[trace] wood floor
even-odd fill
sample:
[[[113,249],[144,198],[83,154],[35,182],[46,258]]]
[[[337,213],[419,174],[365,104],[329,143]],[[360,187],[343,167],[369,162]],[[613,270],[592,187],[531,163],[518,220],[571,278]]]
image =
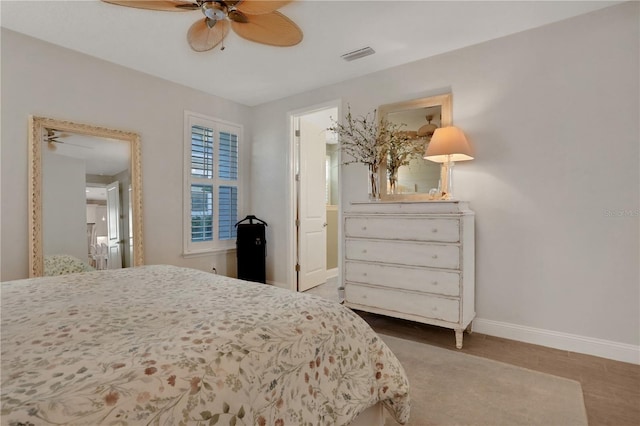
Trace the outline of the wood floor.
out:
[[[503,362],[542,372],[575,380],[581,382],[589,425],[640,426],[640,366],[621,362],[504,339],[476,333],[469,335],[465,333],[462,352]],[[450,330],[362,312],[357,312],[378,332],[401,338],[408,339],[456,351],[454,333]]]

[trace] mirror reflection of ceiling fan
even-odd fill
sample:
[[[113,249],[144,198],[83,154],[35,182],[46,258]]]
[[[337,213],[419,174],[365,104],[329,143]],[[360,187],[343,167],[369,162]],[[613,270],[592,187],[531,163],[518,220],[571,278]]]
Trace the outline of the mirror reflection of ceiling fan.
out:
[[[43,136],[43,140],[47,145],[48,149],[55,151],[57,148],[57,144],[62,144],[87,149],[94,149],[88,146],[77,144],[72,143],[59,140],[59,138],[66,138],[72,135],[65,133],[56,133],[56,131],[52,129],[46,129],[47,134]]]
[[[194,51],[200,52],[210,50],[221,43],[224,50],[223,41],[231,28],[236,34],[243,38],[251,41],[268,45],[286,47],[295,45],[301,42],[303,35],[299,27],[292,21],[276,10],[294,0],[169,0],[101,0],[107,3],[136,8],[176,12],[185,11],[200,10],[204,16],[193,24],[188,30],[187,39],[190,46]]]
[[[431,123],[434,117],[430,114],[425,117],[427,119],[428,123],[428,124],[421,126],[417,132],[417,136],[422,137],[426,137],[430,138],[434,135],[433,134],[438,127],[437,125]]]

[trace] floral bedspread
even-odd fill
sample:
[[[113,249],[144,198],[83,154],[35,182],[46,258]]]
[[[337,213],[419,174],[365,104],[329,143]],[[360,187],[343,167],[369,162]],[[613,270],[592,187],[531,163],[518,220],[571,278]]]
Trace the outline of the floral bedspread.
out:
[[[341,305],[318,297],[174,266],[160,265],[4,282],[1,288],[1,425],[77,424],[160,425],[346,425],[369,406],[381,401],[400,424],[409,420],[408,381],[398,360],[363,320]]]

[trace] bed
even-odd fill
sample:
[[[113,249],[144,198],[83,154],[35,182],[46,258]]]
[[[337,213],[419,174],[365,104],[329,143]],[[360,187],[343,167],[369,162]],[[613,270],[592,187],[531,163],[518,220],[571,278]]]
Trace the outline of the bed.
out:
[[[398,423],[405,423],[409,416],[409,383],[399,361],[366,323],[345,307],[318,297],[175,266],[159,265],[2,282],[1,365],[1,419],[3,425],[71,424],[167,425],[190,424],[215,425],[346,425],[381,403]]]

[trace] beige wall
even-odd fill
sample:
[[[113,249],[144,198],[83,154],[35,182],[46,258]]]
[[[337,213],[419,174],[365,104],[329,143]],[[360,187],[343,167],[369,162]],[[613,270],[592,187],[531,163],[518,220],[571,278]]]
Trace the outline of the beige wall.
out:
[[[619,348],[633,351],[640,342],[639,229],[638,220],[640,185],[639,166],[639,3],[630,2],[590,14],[293,96],[255,108],[254,158],[252,172],[253,204],[263,206],[262,215],[272,229],[284,229],[287,218],[287,169],[288,133],[287,112],[339,98],[357,115],[372,111],[376,106],[452,91],[454,124],[462,128],[476,148],[476,160],[457,164],[454,177],[457,197],[469,201],[476,214],[476,308],[479,319],[524,335],[531,331],[552,339],[559,335],[583,336],[588,343],[600,344],[595,338],[620,343]],[[367,199],[366,171],[355,164],[342,167],[342,204],[347,210],[351,201]],[[289,287],[286,263],[271,258],[268,265],[269,279]],[[285,254],[288,235],[282,232],[269,235],[270,250]],[[621,211],[631,213],[612,218]]]
[[[27,117],[31,114],[137,132],[141,135],[144,215],[145,261],[149,264],[166,263],[210,270],[214,263],[219,273],[235,275],[235,253],[187,259],[182,257],[183,117],[185,109],[244,125],[245,142],[241,148],[240,158],[245,164],[243,179],[249,181],[251,127],[248,107],[91,57],[40,41],[2,28],[1,37],[2,72],[1,186],[1,280],[10,280],[28,276],[27,153]],[[247,190],[244,195],[247,210],[250,194]]]

